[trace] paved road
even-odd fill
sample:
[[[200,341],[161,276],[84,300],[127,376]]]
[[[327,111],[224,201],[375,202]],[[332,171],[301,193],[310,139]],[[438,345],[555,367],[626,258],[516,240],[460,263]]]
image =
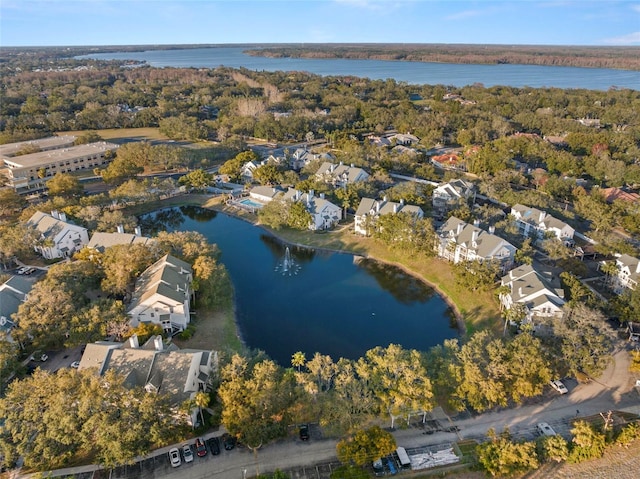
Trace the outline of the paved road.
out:
[[[459,428],[459,432],[438,432],[427,435],[419,422],[406,429],[397,429],[393,433],[399,446],[405,447],[409,452],[426,446],[450,443],[460,439],[484,439],[488,429],[493,428],[499,431],[508,426],[513,436],[532,440],[535,436],[535,425],[539,422],[547,422],[560,434],[568,437],[572,419],[605,413],[609,410],[625,410],[640,414],[640,395],[635,387],[635,378],[628,373],[629,357],[623,346],[614,354],[614,360],[599,379],[586,384],[578,384],[574,381],[567,381],[569,393],[562,396],[551,390],[530,404],[480,415],[454,418],[454,424]],[[267,446],[258,451],[255,455],[247,449],[224,450],[217,456],[208,455],[204,458],[196,458],[192,464],[182,464],[178,469],[171,468],[167,457],[168,447],[156,451],[138,464],[113,471],[95,471],[93,466],[56,471],[49,477],[58,477],[74,474],[77,479],[158,478],[170,478],[203,479],[207,478],[228,479],[242,479],[278,469],[286,470],[293,479],[327,479],[332,469],[338,465],[335,452],[336,440],[322,438],[318,428],[311,427],[311,440],[305,443],[295,436]],[[222,434],[222,430],[204,437]]]

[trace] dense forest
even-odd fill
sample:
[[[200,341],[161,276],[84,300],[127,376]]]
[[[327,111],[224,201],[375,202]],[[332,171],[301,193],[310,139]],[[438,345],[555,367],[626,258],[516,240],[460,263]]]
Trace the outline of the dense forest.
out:
[[[574,46],[507,45],[420,44],[303,44],[305,45],[268,46],[250,50],[246,53],[256,56],[277,57],[327,58],[369,59],[407,61],[474,64],[513,64],[602,68],[633,70],[640,70],[640,53],[638,47],[596,47]]]

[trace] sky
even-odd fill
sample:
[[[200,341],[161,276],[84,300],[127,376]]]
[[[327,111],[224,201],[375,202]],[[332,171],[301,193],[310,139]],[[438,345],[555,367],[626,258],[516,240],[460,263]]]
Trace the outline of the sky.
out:
[[[640,46],[640,0],[474,0],[247,0],[0,0],[0,46],[122,45],[271,43],[412,43],[623,46]]]

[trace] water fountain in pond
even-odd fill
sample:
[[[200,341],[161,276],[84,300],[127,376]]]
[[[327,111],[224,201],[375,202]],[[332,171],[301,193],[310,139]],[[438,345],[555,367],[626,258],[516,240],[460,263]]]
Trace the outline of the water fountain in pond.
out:
[[[279,272],[283,275],[288,275],[297,274],[300,268],[300,267],[295,261],[292,257],[290,251],[289,247],[286,247],[285,253],[284,257],[280,263],[276,266],[275,271]]]

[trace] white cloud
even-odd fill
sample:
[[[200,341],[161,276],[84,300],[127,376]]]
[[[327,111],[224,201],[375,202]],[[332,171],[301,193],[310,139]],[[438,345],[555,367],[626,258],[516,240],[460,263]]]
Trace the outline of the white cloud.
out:
[[[629,34],[616,37],[607,38],[602,40],[602,44],[613,45],[618,45],[622,46],[629,45],[640,45],[640,31],[634,32]]]

